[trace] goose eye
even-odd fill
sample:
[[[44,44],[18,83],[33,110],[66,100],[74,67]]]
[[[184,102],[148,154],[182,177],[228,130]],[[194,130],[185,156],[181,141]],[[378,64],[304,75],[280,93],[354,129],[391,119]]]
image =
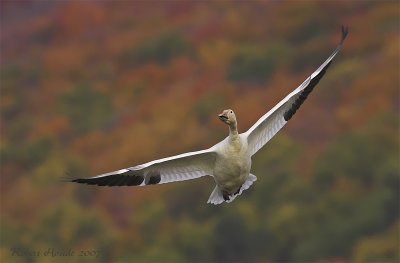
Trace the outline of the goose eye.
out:
[[[233,112],[231,109],[230,113],[232,114]]]

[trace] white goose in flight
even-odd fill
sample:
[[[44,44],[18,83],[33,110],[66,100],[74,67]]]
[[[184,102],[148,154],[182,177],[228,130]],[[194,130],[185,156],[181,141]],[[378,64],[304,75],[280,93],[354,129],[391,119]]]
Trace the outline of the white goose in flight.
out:
[[[222,141],[208,149],[199,151],[186,153],[149,162],[143,164],[88,178],[77,178],[69,180],[73,182],[101,186],[141,186],[159,184],[193,179],[208,175],[214,178],[216,185],[208,200],[212,204],[219,204],[232,201],[245,190],[249,188],[257,178],[250,173],[252,156],[259,150],[288,122],[323,76],[334,58],[342,48],[343,42],[348,33],[348,29],[342,26],[342,33],[339,45],[320,67],[314,72],[298,87],[258,120],[248,131],[239,134],[237,127],[237,122],[235,114],[231,109],[225,110],[218,116],[221,121],[229,126],[229,136]]]

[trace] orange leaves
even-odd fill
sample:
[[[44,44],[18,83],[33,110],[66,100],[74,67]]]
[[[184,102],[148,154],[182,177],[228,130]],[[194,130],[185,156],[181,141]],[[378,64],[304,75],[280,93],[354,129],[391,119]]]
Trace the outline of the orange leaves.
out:
[[[77,69],[83,64],[84,58],[82,51],[79,51],[79,46],[69,45],[70,46],[65,45],[61,46],[56,46],[48,48],[45,54],[44,58],[45,58],[44,62],[46,67],[49,72],[56,72],[59,74],[65,74],[65,72],[70,72]]]
[[[55,23],[59,25],[62,33],[67,35],[72,38],[81,37],[85,34],[89,34],[93,29],[97,29],[97,27],[103,26],[106,18],[106,10],[103,5],[96,4],[88,2],[64,2],[54,15]]]
[[[71,124],[66,117],[62,116],[53,116],[55,117],[51,117],[43,119],[38,120],[33,131],[32,132],[31,136],[36,137],[57,135],[61,137],[64,133],[65,136],[67,132],[70,132],[70,126]]]
[[[372,255],[378,257],[395,250],[388,231],[398,215],[386,208],[396,203],[395,189],[398,168],[395,148],[397,144],[399,67],[398,3],[393,2],[266,2],[170,3],[78,1],[56,2],[50,5],[33,1],[2,12],[2,46],[0,107],[1,113],[1,166],[2,232],[6,233],[2,253],[14,244],[41,249],[49,247],[102,248],[105,256],[98,261],[229,261],[229,255],[239,255],[234,261],[332,261],[336,259],[362,261]],[[236,203],[216,208],[205,205],[213,178],[147,188],[106,188],[56,184],[54,178],[70,170],[77,176],[95,175],[179,153],[206,148],[226,136],[227,128],[215,117],[223,108],[233,108],[237,113],[240,131],[244,131],[306,78],[333,49],[338,40],[342,23],[349,25],[350,31],[343,50],[297,115],[254,159],[254,172],[259,178],[254,189]],[[359,129],[371,131],[371,135],[360,138]]]

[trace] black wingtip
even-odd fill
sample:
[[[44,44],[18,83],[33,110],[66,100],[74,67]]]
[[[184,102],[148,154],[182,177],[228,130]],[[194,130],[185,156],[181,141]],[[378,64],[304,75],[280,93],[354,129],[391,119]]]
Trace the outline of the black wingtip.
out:
[[[342,32],[341,39],[340,43],[342,44],[345,38],[347,37],[348,33],[348,27],[343,25],[342,24],[341,30]]]
[[[65,175],[59,178],[59,181],[64,183],[67,182],[74,182],[77,178],[73,176],[72,176],[68,173],[65,174]]]

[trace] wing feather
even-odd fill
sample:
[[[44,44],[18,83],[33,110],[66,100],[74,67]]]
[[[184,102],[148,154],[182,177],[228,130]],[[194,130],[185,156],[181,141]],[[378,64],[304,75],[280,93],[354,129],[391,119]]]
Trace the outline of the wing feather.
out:
[[[75,178],[69,181],[74,182],[92,185],[107,186],[141,186],[145,185],[169,183],[169,182],[180,181],[198,178],[207,175],[212,175],[216,154],[214,150],[211,148],[206,150],[182,154],[153,161],[133,167],[123,169],[89,178]]]
[[[245,134],[247,138],[251,154],[252,156],[260,149],[284,126],[293,116],[303,103],[326,72],[332,61],[342,48],[344,39],[345,39],[348,33],[348,29],[342,26],[342,32],[341,39],[338,46],[333,52],[316,71],[313,72],[303,83],[287,96],[268,112],[257,121]]]

